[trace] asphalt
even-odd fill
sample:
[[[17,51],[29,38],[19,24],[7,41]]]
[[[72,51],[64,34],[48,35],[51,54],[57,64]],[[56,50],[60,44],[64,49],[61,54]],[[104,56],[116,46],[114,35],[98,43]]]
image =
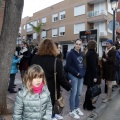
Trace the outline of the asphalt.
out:
[[[81,96],[80,107],[81,111],[84,113],[84,116],[81,116],[80,120],[95,120],[102,115],[107,108],[111,103],[113,101],[114,101],[116,97],[119,93],[119,88],[115,88],[113,94],[113,99],[112,101],[108,103],[102,103],[102,98],[106,96],[106,94],[104,92],[104,81],[102,81],[101,85],[102,93],[99,97],[97,101],[94,105],[95,107],[96,105],[96,109],[92,111],[90,111],[84,110],[82,106],[85,98],[86,87],[84,84],[83,89],[83,91]],[[62,114],[62,116],[65,118],[62,120],[75,120],[68,115],[70,114],[68,114],[70,110],[69,109],[69,96],[70,92],[65,91],[67,90],[62,89],[62,94],[64,98],[65,102],[65,106],[63,111]],[[8,91],[7,98],[7,105],[9,113],[12,113],[15,99],[16,98],[16,94],[10,94]],[[15,84],[18,86],[14,89],[18,91],[18,88],[20,88],[22,84],[19,72],[18,74],[16,74]],[[7,115],[0,116],[4,118],[6,119],[4,120],[12,120],[11,116],[13,115],[11,114]],[[109,120],[113,120],[115,119],[109,119]],[[107,120],[107,119],[103,119],[103,120]],[[118,120],[116,118],[115,120]]]

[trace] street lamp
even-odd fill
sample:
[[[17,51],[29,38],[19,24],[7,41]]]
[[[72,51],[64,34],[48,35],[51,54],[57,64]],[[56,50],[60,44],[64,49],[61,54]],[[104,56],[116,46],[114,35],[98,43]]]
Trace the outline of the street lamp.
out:
[[[118,5],[118,0],[110,0],[112,11],[113,9],[113,44],[115,41],[115,13],[117,9]]]

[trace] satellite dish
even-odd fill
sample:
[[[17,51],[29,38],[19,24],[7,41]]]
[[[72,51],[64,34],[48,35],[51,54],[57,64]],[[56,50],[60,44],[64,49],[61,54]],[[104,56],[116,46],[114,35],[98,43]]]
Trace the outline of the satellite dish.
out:
[[[109,30],[113,31],[113,21],[114,20],[110,21],[108,25],[108,29],[111,29]],[[119,22],[115,20],[115,31],[119,26]]]

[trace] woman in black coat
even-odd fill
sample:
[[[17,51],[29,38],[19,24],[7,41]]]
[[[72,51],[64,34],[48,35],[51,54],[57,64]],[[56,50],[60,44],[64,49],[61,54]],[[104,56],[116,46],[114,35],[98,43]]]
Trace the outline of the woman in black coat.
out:
[[[19,54],[23,56],[20,62],[19,67],[20,72],[21,76],[22,79],[23,77],[25,72],[28,68],[29,65],[28,64],[30,57],[30,51],[29,51],[27,42],[23,41],[22,44],[22,49],[21,49]]]
[[[49,39],[45,39],[40,45],[39,49],[38,50],[38,54],[34,56],[31,62],[31,66],[33,64],[37,64],[41,66],[45,72],[45,74],[47,82],[48,88],[50,92],[51,96],[52,103],[53,107],[55,103],[55,89],[54,74],[54,65],[55,59],[58,54],[58,51],[56,46],[53,41]],[[56,74],[57,90],[57,98],[61,97],[60,96],[60,86],[61,86],[67,90],[68,92],[71,88],[71,85],[69,83],[65,78],[65,75],[64,75],[62,62],[58,59],[57,58],[56,67],[57,76]]]
[[[87,46],[88,50],[86,54],[86,69],[85,82],[87,85],[87,89],[85,97],[85,101],[83,105],[83,108],[85,109],[92,110],[96,108],[92,105],[92,101],[90,97],[89,99],[88,90],[88,89],[94,85],[94,82],[98,81],[97,80],[97,76],[98,62],[98,56],[96,52],[96,42],[95,40],[91,40],[89,41]]]

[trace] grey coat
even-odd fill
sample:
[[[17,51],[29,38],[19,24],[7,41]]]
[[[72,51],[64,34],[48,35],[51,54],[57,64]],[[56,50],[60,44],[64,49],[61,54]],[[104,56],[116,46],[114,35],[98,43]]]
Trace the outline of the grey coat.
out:
[[[19,91],[16,97],[15,103],[14,107],[12,120],[51,120],[52,112],[52,108],[50,94],[46,85],[43,88],[42,93],[40,94],[32,94],[25,88],[22,89],[24,90]]]

